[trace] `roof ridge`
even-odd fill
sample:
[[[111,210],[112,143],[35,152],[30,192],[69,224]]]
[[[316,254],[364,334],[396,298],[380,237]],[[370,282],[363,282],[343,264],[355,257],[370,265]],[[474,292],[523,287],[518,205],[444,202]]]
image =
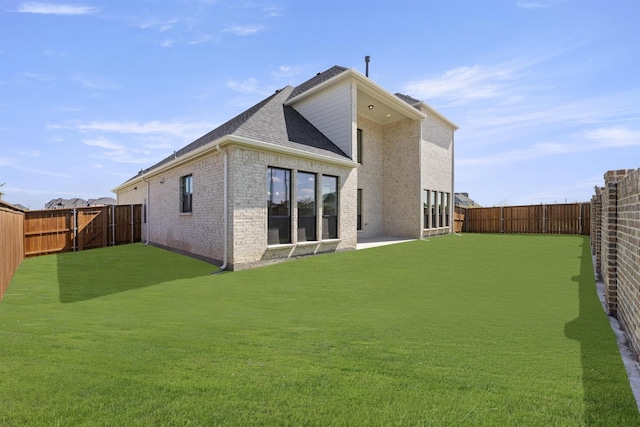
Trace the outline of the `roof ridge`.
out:
[[[293,98],[305,92],[339,74],[348,70],[348,68],[336,65],[322,72],[317,73],[314,77],[311,78],[299,85],[295,87],[293,91],[289,97],[289,99]]]
[[[232,134],[265,105],[283,90],[291,85],[288,85],[283,88],[276,90],[273,94],[254,105],[248,109],[243,111],[237,115],[178,150],[171,155],[167,157],[146,169],[140,171],[138,175],[145,173],[158,167],[197,148],[225,135]]]

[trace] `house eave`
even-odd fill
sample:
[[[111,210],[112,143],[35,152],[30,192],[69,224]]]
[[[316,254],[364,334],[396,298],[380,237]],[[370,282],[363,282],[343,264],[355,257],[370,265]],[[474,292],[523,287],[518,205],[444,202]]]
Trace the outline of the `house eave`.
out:
[[[415,106],[425,108],[427,111],[446,123],[448,125],[452,127],[454,131],[455,131],[459,130],[459,126],[450,120],[440,113],[434,108],[428,104],[423,101],[421,101]]]
[[[292,106],[328,88],[344,81],[354,81],[359,89],[381,100],[410,119],[421,121],[427,118],[425,114],[405,102],[372,80],[362,74],[355,69],[351,68],[323,82],[288,100],[285,104]]]
[[[280,146],[266,142],[234,135],[226,135],[172,160],[154,169],[139,175],[111,190],[115,193],[166,172],[171,169],[191,161],[208,154],[212,151],[234,145],[246,147],[258,150],[278,153],[307,159],[340,166],[354,168],[358,166],[357,162],[346,158],[342,159],[302,150],[289,147]]]

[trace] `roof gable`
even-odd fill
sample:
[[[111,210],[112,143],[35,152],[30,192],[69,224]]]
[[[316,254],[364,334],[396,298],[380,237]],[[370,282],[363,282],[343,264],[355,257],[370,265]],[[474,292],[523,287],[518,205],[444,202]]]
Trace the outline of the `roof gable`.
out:
[[[209,143],[225,136],[232,135],[264,142],[278,146],[296,149],[340,159],[350,159],[345,153],[294,109],[283,104],[295,89],[291,86],[287,86],[248,109],[152,166],[140,172],[135,176],[139,176],[162,166]]]
[[[312,78],[301,84],[296,87],[292,92],[288,98],[293,98],[310,89],[348,70],[347,68],[339,66],[333,66],[327,70],[318,74]]]

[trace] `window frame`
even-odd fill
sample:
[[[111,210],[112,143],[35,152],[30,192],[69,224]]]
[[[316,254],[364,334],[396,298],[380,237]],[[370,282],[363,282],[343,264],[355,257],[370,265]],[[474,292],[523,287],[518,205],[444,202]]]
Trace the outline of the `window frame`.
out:
[[[185,214],[189,214],[193,212],[193,174],[189,174],[180,177],[180,213]]]
[[[362,219],[363,215],[362,210],[363,212],[363,190],[361,189],[357,189],[357,231],[362,231],[363,229],[363,224]]]
[[[289,244],[292,242],[291,223],[292,225],[291,182],[291,178],[292,170],[278,167],[268,166],[266,175],[267,177],[266,199],[267,211],[267,245]],[[274,185],[274,171],[284,172],[284,187],[285,197],[282,202],[276,204],[274,201]],[[274,215],[277,209],[283,211],[287,213],[284,215]]]
[[[357,154],[357,163],[362,164],[363,164],[363,130],[361,129],[357,129],[357,148],[356,146]]]
[[[317,222],[318,212],[317,189],[317,173],[302,171],[296,171],[296,205],[298,225],[297,242],[310,241],[317,241]],[[306,176],[309,178],[313,176],[313,192],[312,209],[313,215],[303,215],[300,213],[309,208],[300,205],[303,200],[300,191],[302,187],[300,179]]]
[[[339,239],[339,177],[332,175],[325,175],[323,174],[321,179],[322,191],[322,240]],[[325,193],[325,183],[330,180],[335,184],[335,191],[331,192]],[[333,193],[335,193],[335,201],[328,203],[327,200],[328,196]],[[327,214],[327,207],[332,205],[331,214]]]

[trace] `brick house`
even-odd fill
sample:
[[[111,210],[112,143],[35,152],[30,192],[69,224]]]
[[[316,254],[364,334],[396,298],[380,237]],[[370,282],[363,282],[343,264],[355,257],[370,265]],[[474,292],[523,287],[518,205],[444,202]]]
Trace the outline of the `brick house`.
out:
[[[264,100],[114,189],[119,204],[141,203],[145,206],[143,241],[201,256],[215,261],[230,269],[246,268],[269,260],[334,251],[355,249],[359,239],[387,236],[413,238],[449,233],[453,231],[453,171],[454,133],[458,127],[425,103],[405,95],[391,93],[356,70],[334,66],[296,87],[287,86]]]

